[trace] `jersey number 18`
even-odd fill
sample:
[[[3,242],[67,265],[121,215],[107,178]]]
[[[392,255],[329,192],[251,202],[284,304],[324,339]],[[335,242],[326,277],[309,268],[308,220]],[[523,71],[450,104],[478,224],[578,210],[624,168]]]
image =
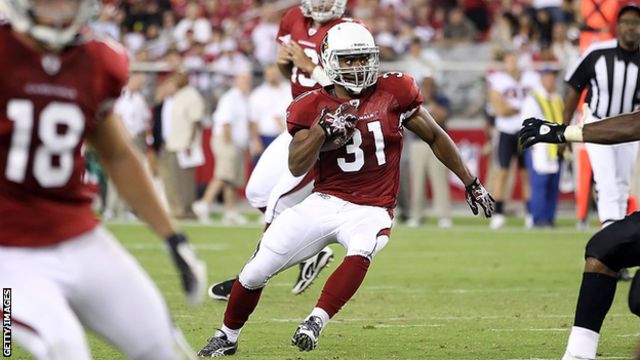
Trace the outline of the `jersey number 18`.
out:
[[[36,148],[33,158],[33,175],[39,185],[46,188],[61,187],[67,183],[73,171],[74,163],[74,150],[81,140],[85,125],[84,116],[78,105],[72,103],[52,102],[43,108],[39,115],[39,120],[33,136],[35,118],[33,101],[24,99],[13,99],[7,103],[7,114],[9,119],[14,122],[14,126],[7,161],[5,173],[6,179],[18,183],[23,183],[25,180],[32,138],[38,137],[42,144]],[[60,133],[63,127],[65,133]]]

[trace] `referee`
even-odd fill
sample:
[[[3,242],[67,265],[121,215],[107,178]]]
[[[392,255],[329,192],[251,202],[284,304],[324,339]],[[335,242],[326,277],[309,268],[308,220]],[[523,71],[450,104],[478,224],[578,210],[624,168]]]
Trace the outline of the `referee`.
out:
[[[569,86],[565,100],[565,108],[563,116],[564,124],[569,124],[577,107],[582,90],[588,88],[586,100],[592,110],[590,116],[586,117],[586,122],[595,122],[603,118],[633,111],[640,102],[639,73],[640,59],[640,25],[639,21],[640,9],[637,4],[626,4],[619,10],[617,18],[617,38],[592,44],[585,52],[577,64],[567,72],[565,80]],[[585,144],[593,171],[597,195],[598,217],[603,226],[625,217],[627,210],[627,200],[630,189],[630,182],[638,150],[637,142],[609,146],[597,144]]]

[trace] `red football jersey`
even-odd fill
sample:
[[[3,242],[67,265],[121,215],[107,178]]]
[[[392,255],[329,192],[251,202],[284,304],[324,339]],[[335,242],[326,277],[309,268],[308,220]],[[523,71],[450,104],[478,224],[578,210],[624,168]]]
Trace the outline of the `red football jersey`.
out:
[[[277,38],[278,43],[283,44],[292,41],[296,41],[303,49],[306,55],[316,64],[320,64],[320,53],[322,41],[330,28],[338,23],[354,21],[354,20],[347,18],[332,19],[317,29],[313,28],[313,19],[304,17],[299,5],[287,11],[281,20]],[[292,96],[295,98],[308,91],[322,87],[308,73],[294,66],[292,70],[291,81]]]
[[[35,51],[19,42],[9,26],[0,26],[0,67],[5,75],[0,77],[0,246],[45,246],[55,244],[92,229],[98,222],[90,206],[94,195],[83,180],[85,164],[81,149],[86,133],[95,127],[97,119],[119,95],[128,78],[128,58],[117,44],[112,45],[98,40],[89,39],[56,55]]]
[[[324,107],[332,111],[348,100],[357,106],[359,119],[352,139],[344,146],[335,150],[320,152],[319,159],[314,165],[315,177],[314,191],[334,195],[340,198],[357,204],[384,207],[390,209],[395,207],[399,184],[399,168],[403,142],[403,120],[412,114],[423,102],[423,95],[414,80],[407,74],[395,72],[381,75],[372,89],[365,92],[360,98],[349,100],[339,98],[330,94],[327,88],[311,91],[296,99],[288,108],[287,124],[290,133],[295,134],[298,130],[310,128]]]

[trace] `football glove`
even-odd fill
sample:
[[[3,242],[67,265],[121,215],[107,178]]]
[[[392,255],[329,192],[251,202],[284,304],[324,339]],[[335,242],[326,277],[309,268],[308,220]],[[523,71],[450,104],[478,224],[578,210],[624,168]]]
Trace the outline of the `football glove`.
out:
[[[326,138],[341,146],[347,143],[353,135],[358,118],[357,113],[357,108],[348,102],[347,102],[340,105],[333,113],[329,112],[327,108],[323,108],[318,125],[319,124],[321,126],[325,133]]]
[[[475,178],[472,183],[466,186],[466,200],[472,211],[474,215],[478,215],[478,204],[483,209],[485,217],[491,217],[495,207],[495,200],[479,181],[478,178]]]
[[[183,290],[190,305],[197,305],[201,303],[203,299],[207,285],[207,275],[206,264],[198,258],[194,249],[189,243],[185,235],[180,233],[176,233],[169,236],[166,240],[171,257],[180,275]]]
[[[545,143],[565,143],[566,141],[564,133],[567,126],[542,120],[535,118],[529,118],[524,120],[523,125],[519,133],[519,140],[524,149],[540,142]]]

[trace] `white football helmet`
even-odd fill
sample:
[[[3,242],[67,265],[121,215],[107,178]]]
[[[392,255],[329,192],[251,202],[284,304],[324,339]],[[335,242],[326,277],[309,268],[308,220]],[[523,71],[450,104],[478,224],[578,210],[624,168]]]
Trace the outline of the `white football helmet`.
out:
[[[322,66],[328,77],[336,84],[344,87],[353,94],[359,94],[365,89],[375,84],[377,79],[379,64],[379,49],[375,44],[373,36],[363,25],[353,22],[344,22],[336,25],[331,28],[323,40],[321,48],[321,58]],[[351,61],[359,58],[359,63],[352,66]]]
[[[15,31],[25,33],[44,45],[54,50],[63,48],[74,40],[82,26],[86,25],[91,19],[99,14],[100,8],[100,0],[0,0],[0,9]]]
[[[300,6],[303,14],[305,17],[309,17],[318,22],[323,23],[333,19],[342,17],[345,11],[347,0],[302,0]]]

